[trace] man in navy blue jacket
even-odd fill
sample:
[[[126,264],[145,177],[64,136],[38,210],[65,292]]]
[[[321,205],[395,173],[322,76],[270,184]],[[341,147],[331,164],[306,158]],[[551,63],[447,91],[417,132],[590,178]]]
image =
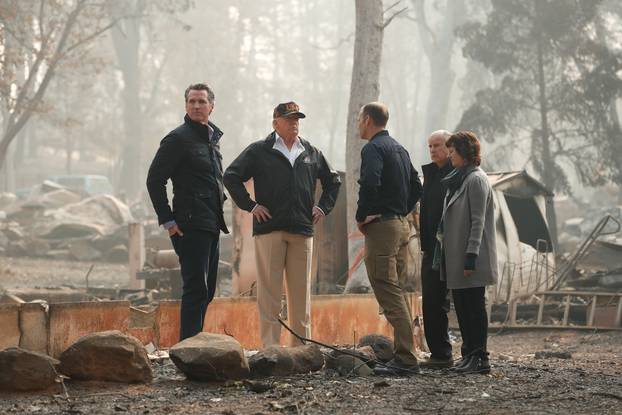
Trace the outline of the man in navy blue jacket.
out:
[[[369,279],[377,300],[394,329],[394,358],[384,367],[378,367],[375,371],[382,375],[402,375],[418,373],[419,369],[417,360],[414,354],[414,340],[410,305],[405,292],[406,266],[410,228],[409,223],[406,217],[414,208],[421,194],[422,186],[408,153],[386,130],[389,114],[386,105],[376,102],[364,105],[359,114],[359,130],[361,138],[369,141],[362,149],[359,199],[356,217],[358,227],[365,236],[365,263]]]

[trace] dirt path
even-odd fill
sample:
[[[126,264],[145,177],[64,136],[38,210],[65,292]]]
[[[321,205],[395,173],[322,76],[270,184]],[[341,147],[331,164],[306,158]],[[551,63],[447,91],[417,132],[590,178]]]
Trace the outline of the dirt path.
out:
[[[57,260],[37,258],[0,256],[0,288],[6,288],[45,287],[65,285],[76,286],[86,286],[85,277],[90,267],[94,264],[93,269],[89,276],[89,285],[94,286],[115,287],[115,285],[124,286],[128,281],[128,270],[126,264],[114,264],[99,262],[88,262]]]
[[[344,378],[321,372],[315,374],[266,380],[273,388],[263,393],[250,392],[241,381],[228,384],[205,384],[186,381],[168,360],[155,365],[157,377],[152,385],[122,385],[102,383],[66,382],[70,398],[61,397],[59,390],[46,394],[26,394],[2,396],[0,400],[0,413],[83,414],[131,413],[136,414],[199,414],[212,413],[229,414],[292,413],[325,414],[333,413],[354,414],[448,413],[473,414],[617,414],[622,413],[622,332],[603,333],[532,331],[491,335],[490,346],[493,369],[490,375],[461,376],[442,371],[424,371],[422,375],[406,378]],[[535,359],[536,351],[562,351],[571,353],[571,359]]]

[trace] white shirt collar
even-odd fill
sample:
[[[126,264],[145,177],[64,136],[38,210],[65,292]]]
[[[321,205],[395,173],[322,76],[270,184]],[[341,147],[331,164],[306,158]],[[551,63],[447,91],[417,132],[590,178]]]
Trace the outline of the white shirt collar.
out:
[[[285,143],[282,137],[275,131],[275,142],[272,148],[283,154],[289,161],[293,168],[295,164],[295,160],[305,151],[305,148],[301,142],[300,138],[298,136],[290,150]]]
[[[275,131],[275,143],[273,147],[274,148],[276,148],[277,144],[281,145],[287,148],[287,146],[285,143],[284,139]],[[295,141],[291,151],[293,151],[295,147],[299,150],[304,150],[304,146],[303,146],[299,137],[297,137]]]

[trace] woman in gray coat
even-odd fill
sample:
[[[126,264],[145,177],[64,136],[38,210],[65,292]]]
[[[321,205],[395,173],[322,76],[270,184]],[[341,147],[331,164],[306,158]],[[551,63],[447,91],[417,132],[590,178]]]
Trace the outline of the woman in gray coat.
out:
[[[490,373],[490,367],[487,350],[487,336],[488,322],[485,301],[485,287],[496,283],[498,272],[496,251],[493,194],[486,174],[479,166],[481,161],[479,141],[472,132],[459,132],[452,135],[447,142],[451,164],[455,168],[441,182],[447,191],[445,198],[442,218],[437,237],[439,241],[435,258],[441,272],[441,278],[447,282],[447,286],[451,291],[463,341],[461,352],[463,359],[453,368],[458,373]]]

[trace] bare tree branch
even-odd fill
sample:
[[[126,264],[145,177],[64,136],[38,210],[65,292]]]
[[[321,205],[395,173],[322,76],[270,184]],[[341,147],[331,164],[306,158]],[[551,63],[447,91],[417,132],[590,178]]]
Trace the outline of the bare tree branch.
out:
[[[336,45],[332,46],[328,46],[326,47],[315,44],[311,44],[312,47],[321,50],[335,50],[339,48],[344,44],[346,43],[350,43],[352,39],[354,36],[354,32],[351,32],[351,33],[339,40]]]
[[[67,48],[64,52],[63,57],[68,54],[73,50],[80,46],[93,40],[104,33],[109,30],[116,25],[122,18],[117,18],[107,25],[96,31],[90,35],[76,42]]]
[[[385,9],[383,11],[383,15],[390,11],[391,10],[399,5],[402,1],[403,0],[397,0],[397,1]]]
[[[38,22],[39,34],[42,38],[46,38],[46,37],[43,25],[44,15],[44,10],[45,0],[40,0],[39,9],[39,15]]]
[[[10,126],[12,125],[15,118],[20,107],[22,107],[26,99],[29,90],[31,86],[34,82],[39,73],[39,69],[45,59],[45,49],[42,47],[42,49],[36,52],[36,57],[34,62],[30,70],[27,78],[19,91],[13,106],[13,110],[8,118],[7,125]],[[47,44],[48,39],[42,39],[42,45]]]
[[[385,21],[383,25],[382,26],[383,29],[387,27],[393,20],[395,18],[408,10],[408,7],[404,7],[396,12],[387,19]]]
[[[36,102],[41,101],[49,83],[50,82],[61,59],[62,53],[68,40],[70,34],[73,28],[77,24],[78,17],[84,7],[85,1],[81,0],[76,3],[76,7],[72,11],[67,18],[59,42],[46,70],[45,74],[31,101]],[[16,111],[12,113],[1,141],[0,142],[0,168],[4,161],[4,156],[11,142],[28,120],[33,112],[33,107],[28,107],[15,119]],[[25,100],[27,88],[25,83],[25,87],[20,92],[20,103]],[[37,58],[39,67],[43,59],[44,52],[43,48]],[[30,75],[36,74],[35,65],[33,65],[33,70]],[[30,83],[34,79],[29,76]]]
[[[433,53],[433,49],[437,42],[436,36],[434,32],[427,23],[427,20],[425,10],[424,0],[412,0],[413,6],[415,7],[416,21],[419,28],[419,33],[423,48],[428,56]]]
[[[8,33],[12,38],[16,40],[19,45],[26,49],[30,52],[35,53],[37,51],[32,44],[28,44],[14,31],[10,28],[5,19],[0,18],[0,23],[2,23],[2,29]]]

